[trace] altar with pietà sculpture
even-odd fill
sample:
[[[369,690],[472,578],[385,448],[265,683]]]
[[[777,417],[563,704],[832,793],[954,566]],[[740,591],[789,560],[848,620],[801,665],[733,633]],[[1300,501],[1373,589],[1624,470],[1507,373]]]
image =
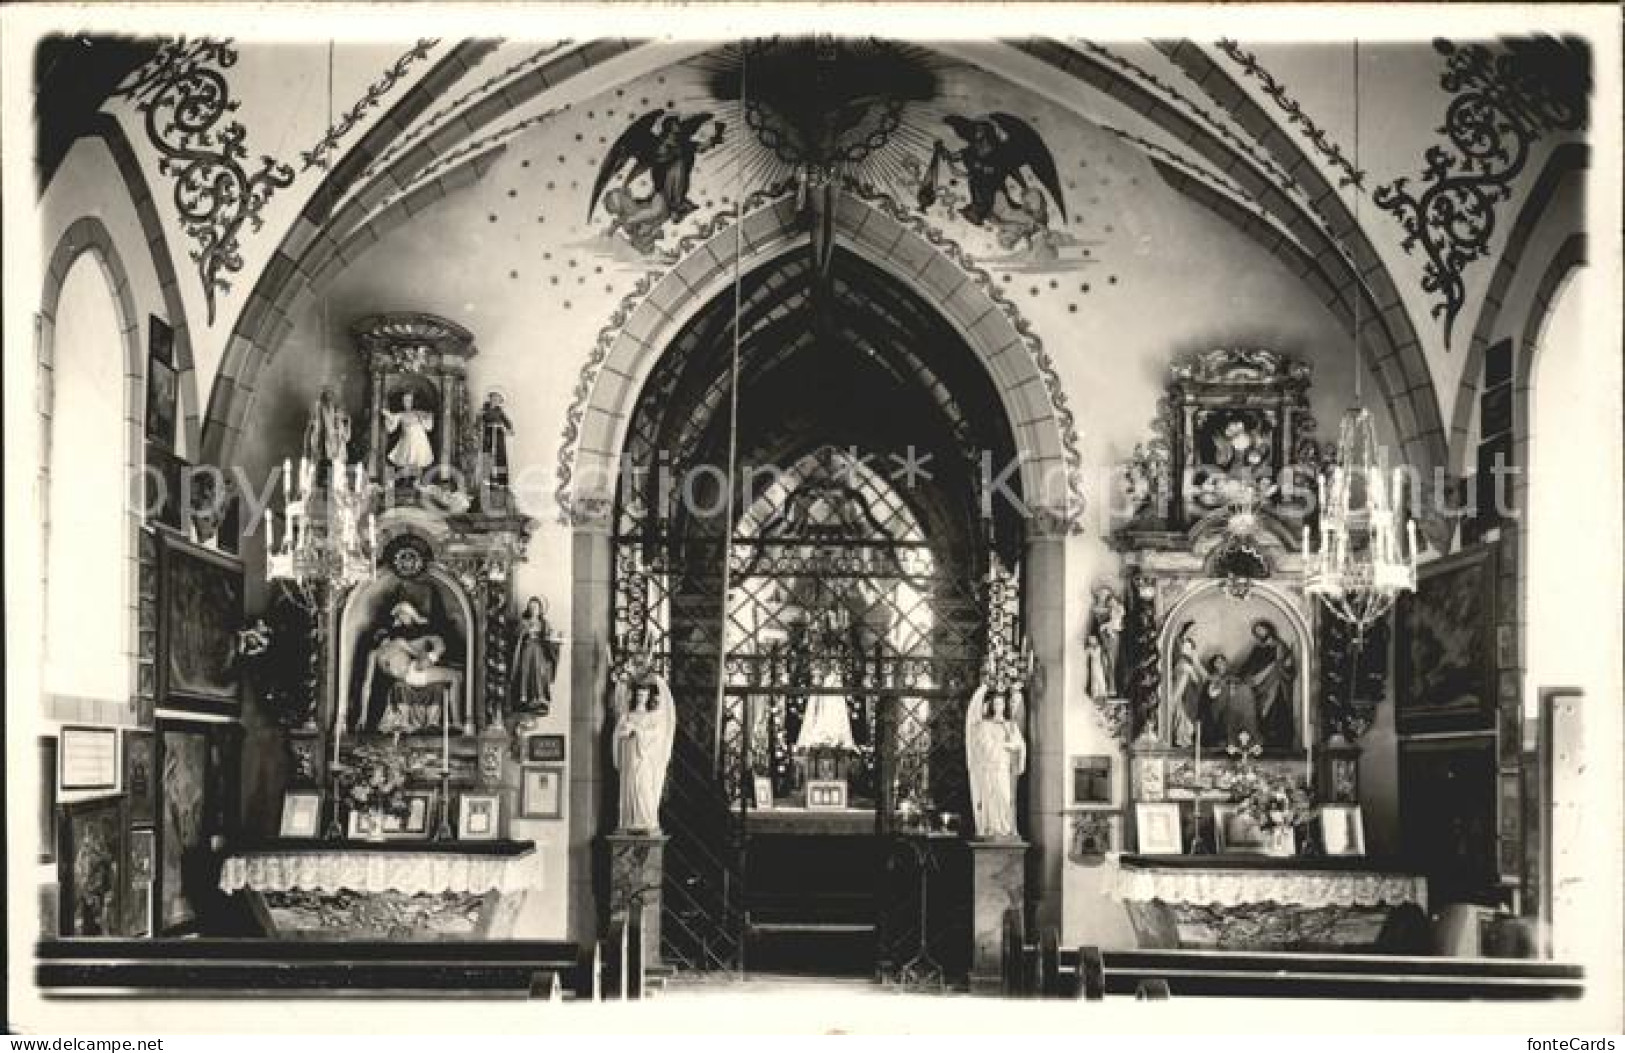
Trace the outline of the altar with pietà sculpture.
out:
[[[444,318],[405,312],[362,319],[351,330],[367,378],[364,401],[354,414],[332,385],[310,410],[302,449],[282,465],[283,505],[268,515],[267,575],[280,595],[265,636],[277,638],[276,660],[259,665],[262,692],[280,707],[292,760],[277,836],[243,844],[225,861],[219,886],[244,898],[266,932],[285,938],[465,939],[509,934],[524,896],[542,884],[532,842],[509,837],[519,798],[518,744],[533,721],[547,710],[559,645],[537,597],[517,613],[512,570],[526,557],[533,521],[516,512],[507,484],[506,438],[513,428],[494,393],[478,415],[469,407],[467,364],[477,351],[470,333]],[[297,684],[276,681],[290,668],[300,673]]]
[[[1384,688],[1386,634],[1355,631],[1325,610],[1309,589],[1309,558],[1316,545],[1330,543],[1321,515],[1328,482],[1339,480],[1329,447],[1317,440],[1309,406],[1310,369],[1287,356],[1261,349],[1220,349],[1186,357],[1173,365],[1151,439],[1137,447],[1124,473],[1133,508],[1112,537],[1123,567],[1123,581],[1097,590],[1087,657],[1095,702],[1128,753],[1132,854],[1108,853],[1108,889],[1125,907],[1142,947],[1295,950],[1404,949],[1408,922],[1427,909],[1425,882],[1392,861],[1366,857],[1359,789],[1359,743]]]

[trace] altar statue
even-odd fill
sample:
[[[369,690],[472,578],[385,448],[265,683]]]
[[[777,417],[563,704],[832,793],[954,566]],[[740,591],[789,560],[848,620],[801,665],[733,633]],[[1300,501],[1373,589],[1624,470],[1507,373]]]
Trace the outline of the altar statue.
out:
[[[551,702],[551,689],[559,657],[559,645],[546,618],[546,603],[539,597],[531,597],[519,620],[513,656],[511,695],[516,709],[521,712],[547,713]]]
[[[1210,729],[1204,729],[1204,741],[1210,740],[1216,744],[1239,744],[1244,734],[1251,743],[1260,741],[1257,703],[1251,685],[1231,673],[1228,659],[1223,655],[1217,654],[1209,657],[1206,684],[1203,690]]]
[[[1085,677],[1086,693],[1093,699],[1120,698],[1117,667],[1124,616],[1123,603],[1109,587],[1101,586],[1096,590],[1091,611],[1091,623],[1085,645]]]
[[[485,468],[485,482],[493,486],[506,487],[509,482],[508,437],[514,434],[514,425],[504,409],[505,396],[499,391],[490,391],[480,413],[481,437],[481,450]]]
[[[311,409],[304,436],[304,455],[324,475],[333,463],[348,464],[348,446],[351,436],[351,423],[349,415],[336,401],[333,387],[325,386]]]
[[[855,752],[856,746],[846,699],[842,693],[842,686],[833,671],[826,671],[819,680],[819,693],[809,695],[806,709],[794,747],[795,751],[800,752],[816,747],[832,747]]]
[[[1205,675],[1198,657],[1194,622],[1187,620],[1182,625],[1177,636],[1168,693],[1169,709],[1170,744],[1177,747],[1188,747],[1193,745],[1203,720],[1202,703]]]
[[[614,764],[619,774],[619,832],[653,834],[660,833],[659,811],[676,730],[675,706],[667,682],[645,665],[643,669],[616,681],[612,696],[614,715],[612,747]]]
[[[472,726],[466,723],[461,703],[463,673],[440,664],[448,649],[444,638],[437,634],[410,600],[402,599],[391,608],[391,625],[375,635],[376,642],[367,659],[356,727],[364,730],[370,716],[375,673],[383,673],[390,689],[377,729],[383,732],[411,733],[432,728],[443,720],[462,727],[465,734],[472,734]]]
[[[1026,765],[1026,745],[1016,719],[1019,702],[1019,689],[995,692],[989,702],[987,686],[978,687],[967,706],[965,732],[966,755],[972,803],[975,835],[979,840],[1018,838],[1016,822],[1016,784]]]
[[[1253,645],[1240,664],[1236,675],[1250,687],[1256,701],[1258,717],[1258,740],[1266,747],[1290,748],[1297,745],[1293,699],[1296,674],[1296,661],[1293,651],[1280,637],[1274,624],[1267,620],[1261,619],[1254,622],[1252,627]]]
[[[434,451],[429,435],[435,425],[432,413],[414,408],[414,396],[411,391],[401,393],[401,410],[393,411],[384,406],[380,411],[388,433],[400,435],[387,454],[390,463],[410,476],[417,476],[434,463]]]

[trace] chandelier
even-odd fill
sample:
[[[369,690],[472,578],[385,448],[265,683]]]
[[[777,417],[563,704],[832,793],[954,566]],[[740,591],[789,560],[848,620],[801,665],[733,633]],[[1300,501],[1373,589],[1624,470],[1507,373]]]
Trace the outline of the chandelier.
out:
[[[266,579],[291,585],[309,599],[325,588],[330,597],[373,577],[376,548],[376,523],[371,510],[371,489],[360,464],[350,468],[336,460],[329,463],[327,485],[318,486],[316,476],[317,465],[302,456],[296,481],[290,461],[285,459],[282,467],[284,503],[282,539],[277,544],[275,513],[268,514]]]
[[[1357,651],[1368,630],[1387,614],[1402,592],[1415,590],[1417,546],[1414,521],[1406,521],[1402,545],[1400,523],[1405,477],[1401,468],[1389,475],[1387,451],[1376,442],[1374,419],[1361,402],[1361,383],[1364,367],[1360,336],[1360,305],[1362,290],[1358,281],[1353,296],[1354,403],[1340,424],[1335,463],[1329,479],[1321,478],[1319,491],[1320,549],[1311,548],[1309,529],[1305,525],[1302,538],[1307,593],[1318,597],[1330,612],[1353,628]],[[1359,42],[1353,43],[1354,147],[1356,167],[1359,162]],[[1343,255],[1353,273],[1360,273],[1345,249]],[[1359,224],[1359,196],[1354,201],[1355,226]]]
[[[1400,593],[1414,589],[1416,578],[1416,534],[1414,521],[1406,520],[1402,541],[1399,509],[1406,479],[1402,468],[1389,473],[1386,450],[1377,444],[1371,412],[1358,404],[1345,415],[1339,430],[1336,465],[1320,486],[1320,550],[1312,549],[1307,525],[1302,533],[1307,593],[1318,597],[1332,613],[1352,627],[1359,638],[1391,609]]]

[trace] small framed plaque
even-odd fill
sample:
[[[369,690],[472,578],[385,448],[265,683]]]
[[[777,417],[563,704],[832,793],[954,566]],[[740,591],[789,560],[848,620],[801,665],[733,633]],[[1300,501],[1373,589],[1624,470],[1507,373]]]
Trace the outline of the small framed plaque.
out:
[[[59,731],[59,791],[65,792],[105,791],[116,792],[120,787],[120,765],[119,732],[117,728],[64,725]]]

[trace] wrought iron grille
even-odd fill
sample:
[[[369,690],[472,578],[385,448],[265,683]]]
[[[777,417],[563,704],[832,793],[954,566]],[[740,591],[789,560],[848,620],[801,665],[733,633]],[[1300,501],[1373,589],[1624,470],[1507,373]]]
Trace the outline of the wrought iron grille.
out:
[[[875,834],[889,837],[925,821],[963,822],[970,809],[963,745],[964,705],[978,682],[986,650],[988,622],[973,560],[944,560],[899,491],[852,453],[825,446],[774,475],[739,516],[727,547],[730,594],[722,601],[722,545],[694,520],[679,544],[655,536],[633,517],[623,518],[616,551],[615,632],[621,648],[650,651],[670,681],[678,704],[678,734],[661,822],[671,839],[668,849],[663,953],[678,966],[701,970],[735,968],[741,951],[743,872],[740,857],[756,778],[766,777],[780,800],[803,804],[805,751],[797,751],[810,704],[841,699],[855,755],[845,772],[852,808],[873,810]],[[882,959],[901,960],[919,947],[918,883],[905,867],[878,893]],[[956,935],[931,942],[956,944],[968,903],[958,881],[933,883],[931,913]],[[717,676],[726,617],[725,676]]]

